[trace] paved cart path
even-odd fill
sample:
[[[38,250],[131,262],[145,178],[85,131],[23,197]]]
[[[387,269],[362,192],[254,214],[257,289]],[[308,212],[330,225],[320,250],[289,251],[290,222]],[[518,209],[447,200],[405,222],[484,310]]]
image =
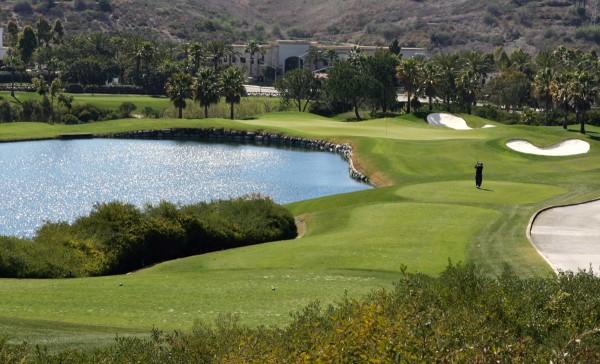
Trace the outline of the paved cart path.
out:
[[[581,269],[587,269],[591,266],[596,273],[600,273],[600,200],[575,206],[559,207],[544,211],[536,218],[532,226],[531,234],[533,242],[540,252],[550,263],[556,269],[562,271],[577,271]]]

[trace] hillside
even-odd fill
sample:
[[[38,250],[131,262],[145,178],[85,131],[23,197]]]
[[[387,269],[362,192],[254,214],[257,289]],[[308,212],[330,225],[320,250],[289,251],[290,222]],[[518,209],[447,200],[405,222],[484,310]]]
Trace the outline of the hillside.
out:
[[[134,31],[166,39],[196,39],[222,37],[239,41],[254,38],[265,40],[280,38],[313,38],[323,40],[386,44],[396,37],[406,46],[425,46],[435,48],[477,48],[490,49],[503,45],[510,48],[521,47],[529,51],[563,43],[597,47],[600,42],[600,29],[592,24],[596,19],[600,1],[554,0],[389,0],[383,1],[361,0],[119,0],[79,0],[69,1],[47,0],[2,0],[0,4],[0,25],[12,18],[22,23],[32,22],[40,15],[63,19],[67,29],[74,31],[100,30],[105,31]]]

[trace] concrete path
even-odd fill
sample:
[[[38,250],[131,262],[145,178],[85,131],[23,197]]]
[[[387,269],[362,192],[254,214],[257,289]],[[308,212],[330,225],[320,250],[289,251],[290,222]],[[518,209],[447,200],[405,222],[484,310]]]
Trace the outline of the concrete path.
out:
[[[554,208],[543,212],[533,222],[531,233],[532,241],[541,253],[556,270],[576,272],[581,269],[590,269],[590,264],[596,274],[600,274],[600,200],[580,205]]]

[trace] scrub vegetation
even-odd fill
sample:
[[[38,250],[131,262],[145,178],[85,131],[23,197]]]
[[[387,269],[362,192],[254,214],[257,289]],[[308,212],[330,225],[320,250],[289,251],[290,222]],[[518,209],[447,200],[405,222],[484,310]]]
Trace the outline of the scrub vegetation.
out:
[[[162,364],[209,363],[326,363],[471,362],[551,362],[564,363],[597,362],[600,358],[600,317],[596,308],[600,303],[600,297],[589,293],[600,290],[600,280],[589,273],[561,275],[557,278],[541,278],[521,279],[507,268],[497,279],[489,278],[473,265],[449,266],[439,277],[433,278],[418,274],[401,273],[393,289],[375,291],[360,301],[347,297],[333,305],[323,307],[314,303],[293,314],[289,325],[282,328],[250,328],[240,325],[235,316],[222,316],[212,325],[196,324],[190,333],[165,333],[155,330],[149,338],[119,338],[112,346],[85,353],[70,350],[55,355],[42,351],[33,352],[27,345],[10,346],[0,340],[0,360],[7,363],[158,363]]]
[[[285,209],[264,198],[249,197],[228,201],[220,201],[179,207],[165,201],[156,206],[147,206],[141,210],[132,205],[116,202],[97,205],[89,215],[78,219],[73,223],[47,223],[40,228],[33,239],[22,239],[0,236],[0,276],[19,278],[57,278],[108,275],[129,272],[172,259],[270,241],[292,239],[297,235],[293,216]]]

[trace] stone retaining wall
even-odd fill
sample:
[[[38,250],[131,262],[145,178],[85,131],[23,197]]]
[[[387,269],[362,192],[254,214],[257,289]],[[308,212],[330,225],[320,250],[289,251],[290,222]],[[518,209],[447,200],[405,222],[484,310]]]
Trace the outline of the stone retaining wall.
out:
[[[220,128],[171,128],[173,129],[145,130],[98,135],[96,137],[111,138],[144,139],[196,139],[230,141],[269,145],[282,146],[312,150],[324,151],[339,154],[342,158],[348,162],[350,177],[364,183],[370,183],[369,178],[358,170],[354,165],[352,157],[352,147],[348,144],[337,144],[322,140],[286,136],[274,133],[235,130]]]

